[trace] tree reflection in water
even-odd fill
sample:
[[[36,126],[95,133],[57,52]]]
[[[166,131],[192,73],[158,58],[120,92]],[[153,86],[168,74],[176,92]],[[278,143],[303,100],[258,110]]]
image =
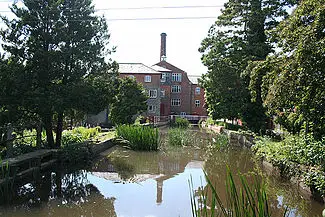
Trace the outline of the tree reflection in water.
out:
[[[34,181],[15,187],[9,201],[4,201],[2,205],[11,204],[0,208],[0,215],[6,215],[7,211],[12,216],[27,216],[28,212],[32,212],[34,216],[62,216],[66,215],[75,216],[107,216],[112,217],[116,216],[114,205],[115,198],[105,198],[93,184],[90,184],[87,178],[87,171],[82,170],[71,173],[65,174],[62,171],[58,170],[57,171],[44,173],[35,177]]]

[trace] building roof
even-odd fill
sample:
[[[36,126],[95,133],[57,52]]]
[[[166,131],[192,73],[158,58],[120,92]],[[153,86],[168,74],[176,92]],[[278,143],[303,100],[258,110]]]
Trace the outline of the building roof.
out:
[[[142,63],[119,63],[119,73],[124,73],[141,74],[161,74],[161,73],[154,69],[150,67],[145,65]]]
[[[192,84],[198,84],[198,79],[202,78],[200,77],[202,76],[192,75],[188,75],[188,77]]]
[[[151,68],[155,69],[156,71],[163,72],[170,72],[172,71],[168,69],[157,65],[153,65]]]

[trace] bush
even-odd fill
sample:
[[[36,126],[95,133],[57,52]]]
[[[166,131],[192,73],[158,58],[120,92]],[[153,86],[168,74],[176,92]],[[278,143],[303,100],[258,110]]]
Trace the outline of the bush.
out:
[[[87,143],[67,143],[62,149],[61,156],[61,160],[66,163],[73,164],[87,163],[92,160],[93,154],[91,150],[91,149]]]
[[[184,128],[188,128],[190,123],[189,122],[188,120],[180,117],[176,117],[175,121],[172,126],[175,127]]]
[[[193,133],[185,129],[179,128],[172,128],[168,130],[168,143],[173,146],[188,146],[192,144],[193,142],[194,136],[193,138]]]
[[[325,169],[325,138],[319,141],[314,139],[311,135],[305,136],[294,136],[290,135],[280,142],[275,142],[268,138],[261,138],[253,147],[253,149],[259,157],[264,158],[279,168],[282,176],[289,177],[299,175],[303,175],[305,184],[309,186],[314,193],[319,192],[323,197],[325,194],[325,177],[324,173]]]
[[[62,135],[62,146],[65,146],[69,144],[77,143],[81,143],[86,141],[98,135],[101,130],[101,128],[99,127],[91,128],[79,127],[69,131],[64,131]]]
[[[128,141],[129,143],[130,148],[134,150],[142,150],[149,151],[158,150],[159,140],[159,132],[157,128],[153,128],[144,126],[126,125],[121,125],[116,128],[117,136]]]

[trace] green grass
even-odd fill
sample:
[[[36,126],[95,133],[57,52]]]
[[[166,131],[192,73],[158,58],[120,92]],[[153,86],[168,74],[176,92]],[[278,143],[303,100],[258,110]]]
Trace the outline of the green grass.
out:
[[[159,131],[157,128],[153,128],[145,126],[127,125],[121,125],[116,128],[116,132],[117,136],[125,140],[127,140],[129,145],[131,149],[136,150],[150,151],[154,151],[158,150],[158,148],[160,140]]]
[[[243,175],[239,175],[240,181],[239,185],[235,183],[234,178],[229,169],[227,169],[227,177],[225,189],[226,191],[226,202],[222,201],[214,185],[205,173],[207,184],[207,188],[202,191],[196,192],[193,189],[193,183],[192,178],[189,182],[190,187],[192,190],[190,194],[191,199],[192,217],[213,217],[217,216],[230,217],[267,217],[271,216],[268,198],[265,185],[259,178],[255,177],[253,184],[249,184]],[[282,215],[285,216],[286,212]]]

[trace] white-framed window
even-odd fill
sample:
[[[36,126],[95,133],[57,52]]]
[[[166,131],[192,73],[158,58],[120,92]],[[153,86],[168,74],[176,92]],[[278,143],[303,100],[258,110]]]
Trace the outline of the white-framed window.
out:
[[[149,96],[149,98],[157,98],[157,90],[149,90],[148,94]]]
[[[144,82],[151,82],[151,76],[150,75],[146,75],[144,79]]]
[[[179,85],[173,85],[171,89],[171,92],[177,93],[181,92],[181,86]]]
[[[186,112],[181,112],[180,115],[182,116],[186,116]]]
[[[199,95],[201,91],[201,88],[200,87],[196,87],[195,90],[195,94]]]
[[[149,105],[148,108],[148,112],[153,113],[156,111],[156,106],[152,105]]]
[[[172,81],[179,82],[181,82],[182,78],[182,74],[180,73],[172,73]]]
[[[134,79],[136,77],[133,75],[128,75],[129,78]]]
[[[181,100],[179,99],[171,99],[171,106],[180,106],[181,104]]]
[[[195,105],[196,107],[200,107],[200,100],[195,100]]]
[[[161,91],[161,97],[165,97],[165,90],[163,88]]]
[[[166,78],[167,74],[166,73],[162,73],[161,76],[161,82],[166,82]]]

